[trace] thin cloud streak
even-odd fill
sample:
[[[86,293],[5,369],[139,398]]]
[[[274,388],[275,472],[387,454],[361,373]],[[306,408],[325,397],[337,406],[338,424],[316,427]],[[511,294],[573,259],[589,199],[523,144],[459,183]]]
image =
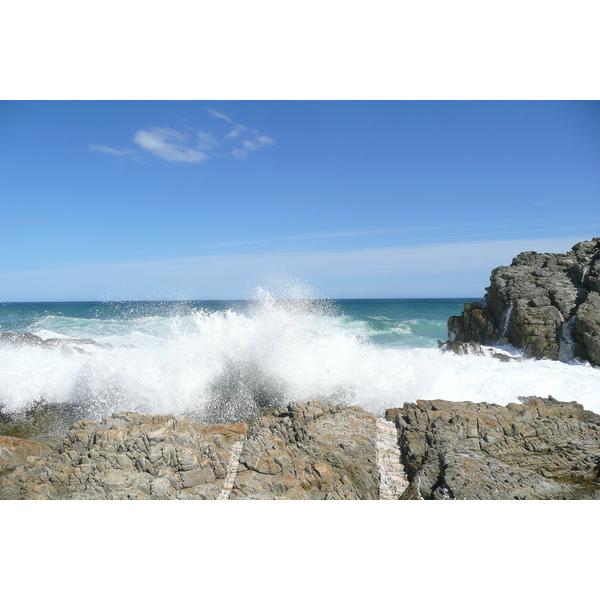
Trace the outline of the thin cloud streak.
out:
[[[412,247],[377,248],[337,252],[277,252],[236,255],[232,254],[207,255],[158,260],[75,266],[32,271],[1,274],[4,290],[12,290],[11,296],[0,298],[5,301],[124,299],[237,299],[251,296],[254,287],[261,284],[271,272],[284,272],[303,280],[327,297],[337,298],[410,297],[482,297],[488,284],[491,270],[500,264],[509,264],[514,256],[526,250],[542,252],[565,252],[583,238],[578,237],[470,242]],[[45,290],[43,298],[39,290]]]
[[[229,123],[233,122],[231,118],[230,117],[211,108],[207,108],[206,111],[214,117],[220,119],[224,120]]]
[[[444,243],[457,243],[464,242],[473,237],[481,237],[506,236],[507,232],[502,230],[477,233],[473,233],[471,228],[458,229],[453,223],[423,227],[411,227],[345,231],[327,232],[319,232],[272,238],[266,238],[250,240],[233,241],[199,245],[197,249],[208,249],[246,246],[284,242],[342,238],[408,234],[439,232],[446,232]]]
[[[124,150],[120,150],[112,148],[107,146],[91,144],[88,144],[88,147],[93,151],[97,151],[109,154],[115,156],[124,156],[129,155],[135,153],[135,150],[129,150],[131,149]]]
[[[346,231],[336,232],[329,232],[308,234],[304,234],[274,238],[269,238],[263,239],[238,241],[209,244],[198,246],[198,249],[223,248],[256,245],[267,243],[272,243],[292,241],[298,241],[318,239],[328,239],[388,234],[401,232],[402,230],[389,229],[385,230]]]

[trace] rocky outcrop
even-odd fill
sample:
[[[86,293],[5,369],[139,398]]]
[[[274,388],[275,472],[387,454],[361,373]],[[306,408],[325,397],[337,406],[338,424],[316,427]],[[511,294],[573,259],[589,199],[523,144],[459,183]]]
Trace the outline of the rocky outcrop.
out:
[[[9,436],[21,438],[29,438],[48,434],[52,432],[66,432],[73,423],[84,418],[83,407],[69,403],[54,403],[46,402],[43,398],[35,402],[32,402],[22,409],[17,411],[10,411],[0,402],[0,436]]]
[[[486,403],[452,402],[440,400],[406,403],[402,409],[389,409],[385,417],[394,421],[398,427],[399,444],[410,483],[402,498],[443,499],[600,499],[600,416],[585,410],[580,404],[559,402],[550,397],[546,399],[530,397],[504,407]]]
[[[218,482],[226,477],[231,445],[247,432],[246,424],[202,426],[185,418],[176,418],[172,416],[146,416],[133,413],[120,413],[99,422],[85,421],[76,422],[65,438],[36,441],[44,447],[39,455],[28,456],[25,462],[0,479],[0,499],[83,499],[216,498],[222,487]]]
[[[102,344],[91,339],[87,338],[82,339],[78,338],[56,338],[44,339],[36,335],[26,332],[14,333],[4,332],[0,334],[0,344],[4,345],[19,346],[33,346],[48,349],[60,349],[67,352],[75,352],[83,354],[89,354],[82,346],[93,346],[107,348],[113,347],[109,344]]]
[[[64,438],[5,442],[16,438],[0,438],[0,499],[361,499],[378,499],[383,486],[386,498],[397,498],[407,486],[394,434],[390,437],[386,424],[361,408],[311,402],[289,404],[286,408],[264,411],[261,417],[249,424],[203,425],[184,417],[139,415],[135,413],[121,413],[100,421],[81,421],[75,424]],[[13,445],[30,444],[32,452],[16,455]]]
[[[500,266],[492,271],[490,285],[482,302],[465,304],[463,314],[449,319],[448,330],[450,341],[473,342],[485,344],[510,344],[523,350],[526,356],[556,360],[583,359],[600,366],[600,237],[575,245],[570,252],[562,254],[539,254],[535,252],[525,252],[518,255],[509,266]]]
[[[512,356],[506,352],[500,351],[471,342],[449,341],[443,343],[438,340],[438,348],[443,352],[451,352],[458,355],[466,355],[487,356],[501,361],[502,362],[521,361],[522,357],[516,357]]]
[[[29,440],[0,436],[0,499],[430,499],[600,499],[600,416],[584,410],[580,404],[530,397],[504,407],[492,404],[435,400],[404,404],[403,408],[387,410],[385,419],[376,417],[358,407],[317,403],[290,403],[286,408],[263,410],[262,416],[250,423],[203,425],[185,417],[140,415],[136,413],[120,413],[100,421],[78,421],[64,437],[41,437]]]

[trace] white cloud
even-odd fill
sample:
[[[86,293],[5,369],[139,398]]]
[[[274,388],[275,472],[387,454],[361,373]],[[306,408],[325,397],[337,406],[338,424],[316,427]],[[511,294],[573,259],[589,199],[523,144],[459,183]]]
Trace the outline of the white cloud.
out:
[[[243,140],[242,144],[245,150],[250,151],[255,151],[264,147],[270,145],[274,144],[274,140],[268,136],[262,135],[258,135],[252,140]]]
[[[89,148],[94,151],[98,151],[116,156],[123,156],[131,154],[136,151],[130,149],[126,150],[119,150],[106,146],[100,145],[88,144]]]
[[[244,132],[248,130],[248,128],[242,125],[235,125],[237,126],[226,135],[225,134],[224,139],[234,139],[240,137]]]
[[[216,118],[224,120],[230,123],[232,123],[232,119],[226,115],[215,110],[210,108],[206,108],[207,112]]]
[[[159,127],[148,130],[140,130],[135,134],[134,141],[143,149],[169,162],[199,163],[209,158],[209,155],[202,151],[195,148],[186,146],[187,136],[184,134],[172,128],[157,128]]]
[[[219,146],[219,144],[215,137],[211,133],[203,131],[199,131],[197,135],[198,139],[198,149],[202,151],[210,151]]]
[[[190,126],[183,131],[170,127],[151,127],[138,130],[135,134],[133,140],[140,149],[168,162],[191,163],[201,163],[212,157],[219,157],[232,156],[239,159],[247,158],[248,154],[274,144],[275,140],[259,131],[240,124],[234,124],[228,116],[211,109],[206,109],[210,114],[233,125],[226,134],[206,128],[193,130]],[[134,149],[119,150],[108,146],[88,144],[90,150],[103,152],[115,156],[135,155],[134,159],[140,156],[140,150]]]
[[[241,148],[236,148],[232,151],[232,155],[237,158],[245,158],[249,152],[254,152],[260,149],[275,143],[274,139],[268,136],[261,134],[256,131],[252,131],[252,139],[241,140]]]

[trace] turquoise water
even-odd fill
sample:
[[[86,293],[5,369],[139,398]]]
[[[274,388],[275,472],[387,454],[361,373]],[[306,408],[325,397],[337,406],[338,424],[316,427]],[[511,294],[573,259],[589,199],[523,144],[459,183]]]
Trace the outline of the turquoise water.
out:
[[[71,337],[102,337],[115,334],[124,335],[138,331],[159,333],[173,319],[183,319],[202,312],[219,313],[231,311],[241,314],[249,314],[256,305],[256,301],[238,301],[74,302],[0,303],[0,332],[29,332],[48,337],[53,334]],[[406,348],[437,347],[437,340],[447,340],[447,321],[450,316],[460,314],[464,303],[477,300],[472,298],[452,299],[370,299],[328,300],[320,304],[332,318],[336,318],[351,331],[370,340],[375,344]],[[316,306],[320,301],[311,300]]]
[[[369,337],[374,343],[402,348],[426,348],[437,347],[437,340],[445,341],[447,337],[447,323],[450,316],[461,314],[464,302],[473,302],[480,299],[468,298],[450,298],[448,299],[390,299],[368,300],[339,300],[335,302],[347,323],[358,322],[364,325]]]
[[[442,399],[506,404],[526,395],[553,396],[559,400],[580,402],[587,408],[600,413],[600,369],[551,361],[529,360],[502,362],[488,356],[459,356],[439,350],[437,340],[447,340],[447,318],[461,313],[464,302],[474,298],[444,299],[324,300],[306,297],[303,288],[279,297],[259,287],[253,299],[240,301],[6,303],[0,304],[0,332],[28,332],[43,338],[90,338],[101,345],[61,343],[51,347],[0,343],[0,409],[20,412],[39,400],[79,406],[81,415],[97,419],[123,410],[157,414],[197,414],[217,405],[226,407],[231,419],[260,405],[283,405],[290,401],[318,400],[356,404],[377,414],[419,399]]]

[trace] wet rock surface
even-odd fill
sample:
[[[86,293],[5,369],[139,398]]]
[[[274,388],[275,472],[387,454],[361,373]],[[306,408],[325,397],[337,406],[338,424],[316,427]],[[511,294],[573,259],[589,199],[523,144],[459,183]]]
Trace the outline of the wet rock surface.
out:
[[[86,338],[82,339],[78,338],[56,338],[44,339],[34,334],[26,332],[14,333],[4,332],[0,334],[0,344],[12,346],[32,346],[47,349],[59,349],[68,352],[75,352],[83,354],[89,353],[81,346],[93,346],[105,348],[113,347],[109,344],[102,344],[92,339]]]
[[[410,484],[402,499],[600,499],[600,416],[585,410],[579,403],[563,403],[550,398],[529,397],[505,407],[486,403],[454,402],[439,400],[406,403],[402,409],[389,409],[385,417],[395,422],[398,429],[399,443]]]
[[[458,355],[467,355],[486,356],[494,358],[503,362],[513,362],[511,361],[521,362],[522,358],[509,355],[508,353],[498,351],[493,348],[488,347],[484,347],[479,344],[471,342],[450,341],[444,342],[438,341],[438,348],[443,352],[451,352]]]
[[[485,344],[509,343],[523,350],[526,356],[556,360],[583,359],[600,366],[600,237],[576,244],[568,253],[559,254],[524,252],[515,257],[510,266],[500,266],[493,270],[484,300],[476,303],[466,303],[462,315],[449,318],[448,334],[451,341],[470,342]]]
[[[20,411],[10,411],[0,402],[0,436],[11,436],[25,439],[41,435],[46,435],[56,432],[66,432],[73,423],[84,418],[83,411],[80,406],[68,403],[57,403],[47,402],[42,398],[36,402],[32,402]]]

